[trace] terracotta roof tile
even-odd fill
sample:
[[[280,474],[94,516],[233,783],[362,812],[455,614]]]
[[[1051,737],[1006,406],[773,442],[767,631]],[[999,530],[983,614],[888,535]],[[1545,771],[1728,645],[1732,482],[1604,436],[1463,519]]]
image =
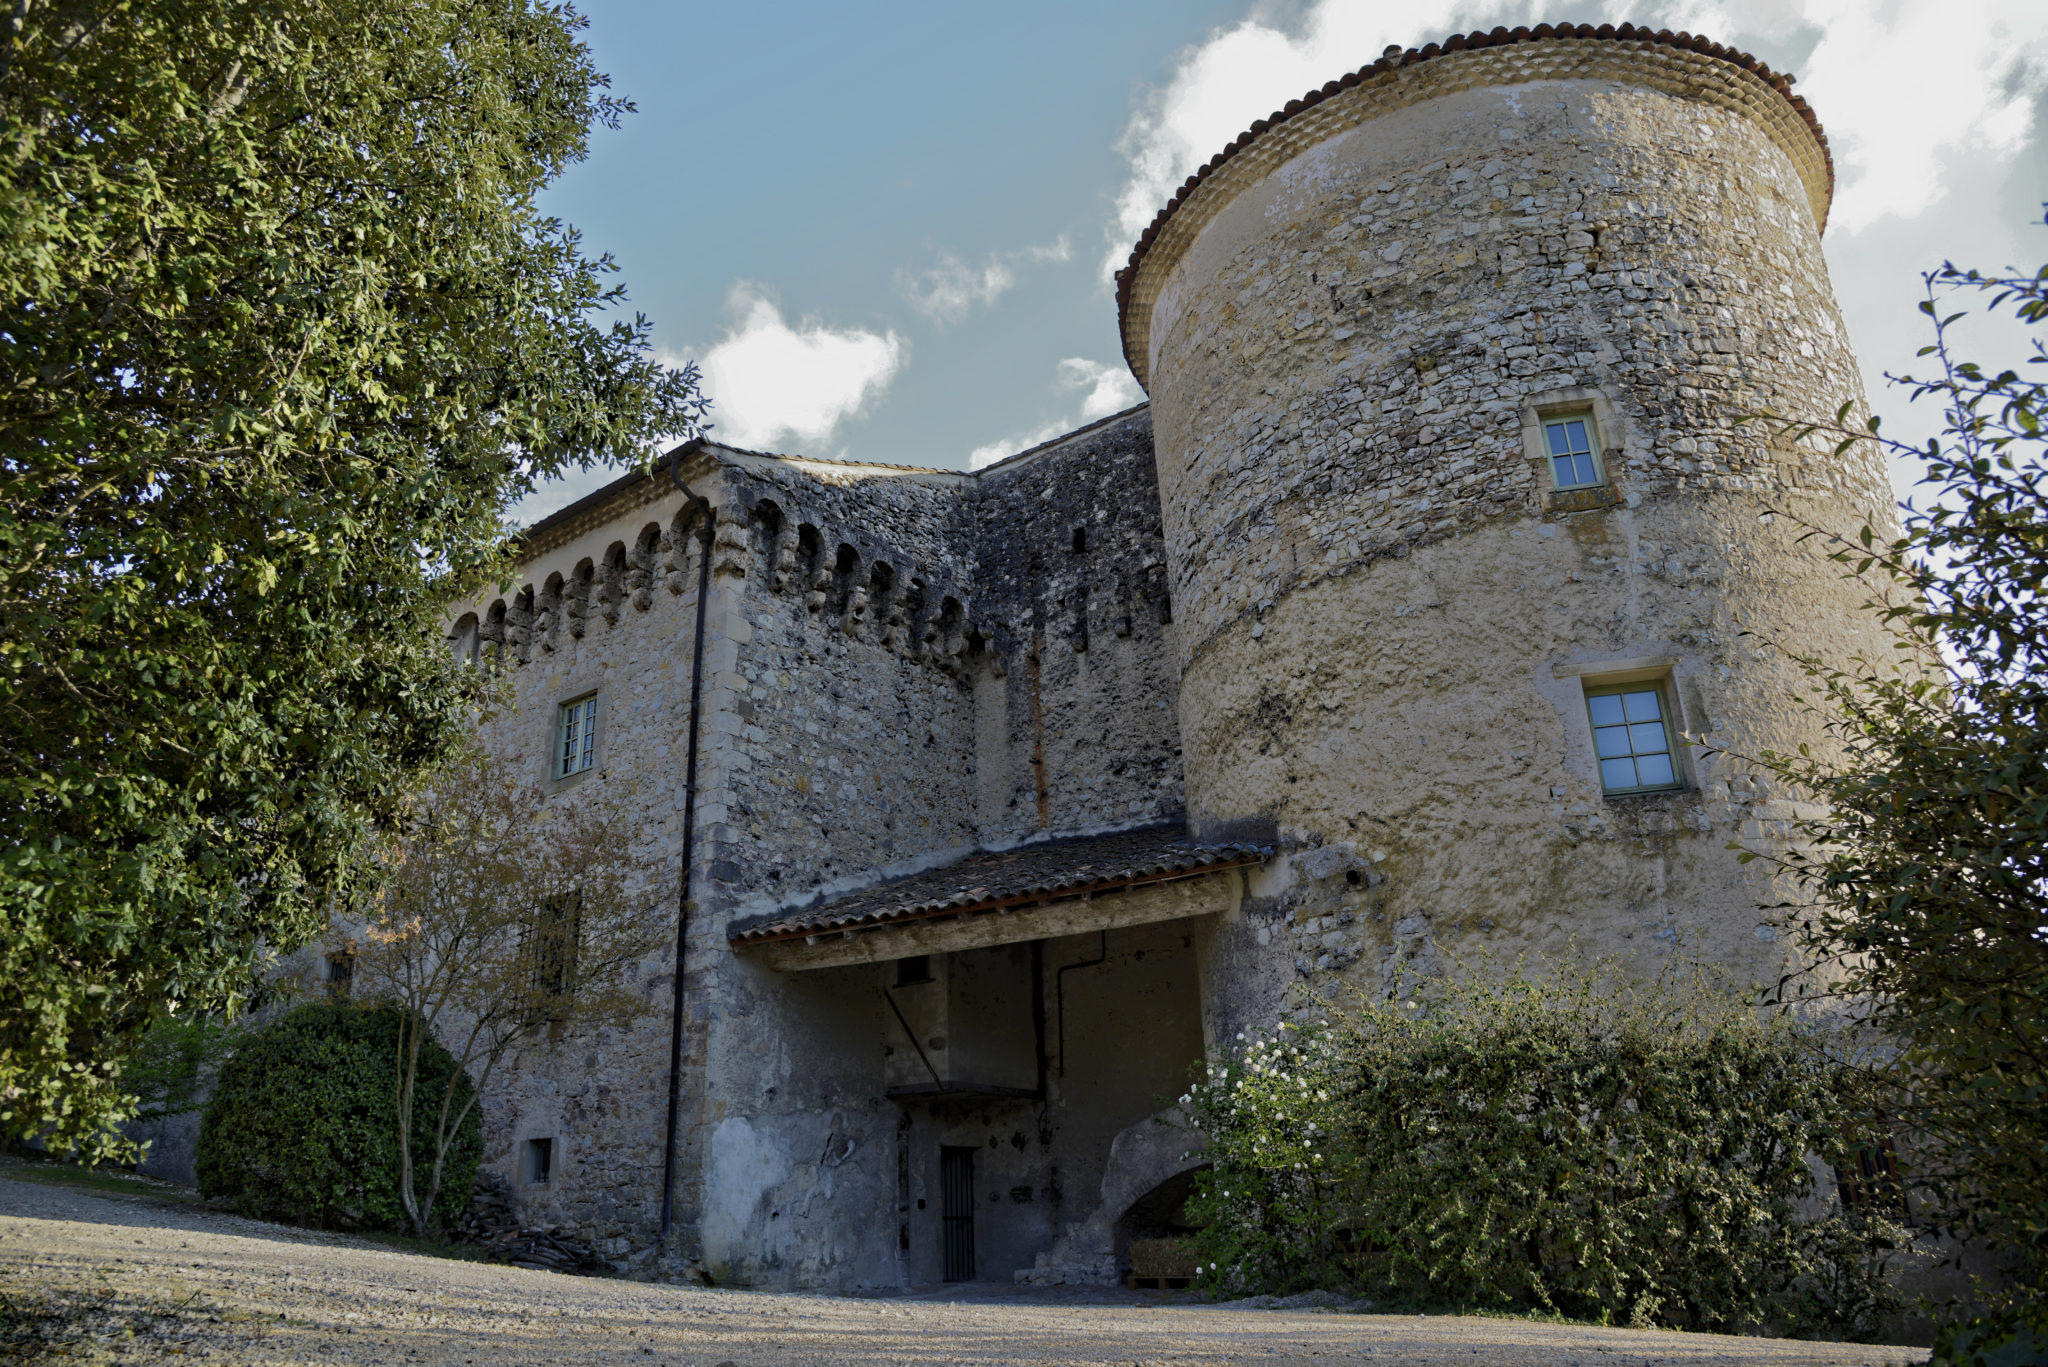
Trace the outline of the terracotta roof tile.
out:
[[[1205,844],[1191,840],[1179,822],[1104,835],[1060,838],[1004,850],[980,852],[947,867],[907,876],[801,910],[735,924],[728,932],[729,941],[741,945],[868,930],[909,922],[974,915],[1026,904],[1060,900],[1208,874],[1265,861],[1273,851],[1267,846],[1239,843]]]

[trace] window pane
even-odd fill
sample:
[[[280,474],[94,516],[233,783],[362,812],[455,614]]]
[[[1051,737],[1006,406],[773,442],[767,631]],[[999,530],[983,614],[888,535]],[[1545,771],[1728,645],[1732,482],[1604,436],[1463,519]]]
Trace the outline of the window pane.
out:
[[[1589,698],[1589,709],[1594,726],[1613,726],[1622,724],[1625,720],[1620,697],[1615,695],[1602,695]]]
[[[595,700],[591,699],[582,705],[582,728],[581,747],[577,765],[578,770],[590,767],[594,759]]]
[[[1600,758],[1624,757],[1632,753],[1629,741],[1629,728],[1622,726],[1595,728],[1596,752]]]
[[[1553,458],[1555,482],[1559,488],[1571,487],[1574,483],[1573,461],[1570,456],[1564,455]]]
[[[1546,426],[1546,434],[1551,455],[1569,455],[1572,449],[1566,430],[1566,424],[1559,423]]]
[[[1653,721],[1662,719],[1657,692],[1651,691],[1625,693],[1623,700],[1627,720],[1631,722]]]
[[[1628,759],[1608,759],[1601,762],[1601,768],[1603,787],[1610,791],[1637,787],[1635,762]]]
[[[1638,755],[1665,753],[1669,749],[1666,734],[1661,723],[1634,723],[1628,727],[1630,748]]]
[[[1639,775],[1638,786],[1668,785],[1676,782],[1670,756],[1666,754],[1638,756],[1635,762]]]
[[[1574,420],[1564,424],[1570,451],[1583,452],[1590,450],[1583,421]]]
[[[1589,453],[1580,453],[1573,458],[1576,482],[1582,485],[1591,485],[1598,482],[1592,458]]]

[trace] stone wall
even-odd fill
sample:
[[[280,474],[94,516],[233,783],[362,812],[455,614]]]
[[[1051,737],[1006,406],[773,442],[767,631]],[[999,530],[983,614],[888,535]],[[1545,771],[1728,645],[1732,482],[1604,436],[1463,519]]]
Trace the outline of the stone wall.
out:
[[[985,837],[1134,824],[1179,814],[1184,807],[1176,695],[1176,634],[1153,461],[1150,413],[1141,408],[987,469],[978,480],[973,508],[978,606],[992,624],[1000,666],[976,683],[983,716],[982,824]]]
[[[1775,899],[1762,865],[1739,866],[1726,844],[1769,837],[1801,810],[1731,759],[1693,748],[1684,792],[1604,798],[1592,754],[1583,679],[1663,678],[1686,729],[1743,752],[1821,739],[1783,645],[1841,660],[1881,645],[1857,607],[1866,594],[1800,538],[1802,521],[1836,532],[1891,525],[1889,488],[1876,460],[1795,450],[1736,419],[1759,408],[1820,417],[1863,396],[1824,268],[1809,188],[1773,133],[1742,111],[1614,79],[1471,87],[1448,92],[1354,124],[1211,205],[1179,250],[1145,259],[1149,362],[1183,671],[1179,708],[1196,829],[1267,823],[1297,846],[1219,943],[1206,982],[1222,1013],[1256,1021],[1347,984],[1377,993],[1440,953],[1615,953],[1645,971],[1682,940],[1740,972],[1774,978],[1783,958],[1756,908]],[[1527,434],[1545,403],[1588,404],[1599,417],[1610,485],[1571,497],[1555,494]]]
[[[1014,459],[983,476],[775,457],[701,446],[686,460],[686,478],[717,507],[707,628],[696,870],[684,983],[686,1029],[677,1190],[678,1241],[652,1262],[664,1122],[670,964],[645,966],[650,1016],[633,1032],[530,1048],[492,1086],[486,1120],[491,1164],[511,1178],[530,1217],[570,1223],[628,1268],[779,1285],[891,1285],[926,1275],[937,1210],[900,1212],[906,1189],[936,1187],[935,1146],[991,1124],[1006,1137],[983,1163],[1004,1200],[987,1256],[1021,1265],[1053,1238],[1066,1171],[1092,1199],[1107,1136],[1155,1108],[1154,1093],[1180,1085],[1198,1024],[1174,1034],[1141,1097],[904,1106],[887,1100],[894,1021],[879,983],[889,966],[784,975],[728,949],[731,922],[1038,832],[1136,824],[1178,813],[1182,800],[1173,689],[1173,632],[1147,416],[1140,410]],[[484,734],[562,802],[619,795],[649,814],[630,857],[643,876],[651,919],[672,926],[699,539],[690,512],[664,479],[628,478],[530,533],[511,591],[456,614],[454,649],[511,671],[512,701]],[[592,774],[560,783],[547,776],[558,704],[594,690],[600,697],[600,758]],[[557,1172],[546,1188],[521,1183],[524,1140],[553,1138]],[[1075,1018],[1091,1037],[1130,1039],[1134,1023],[1105,1027],[1087,1007]],[[1009,1028],[962,1016],[962,1043]],[[917,1225],[912,1249],[900,1246],[904,1219]],[[1057,985],[1041,1005],[1058,1016]],[[1178,1010],[1199,1021],[1193,995]]]
[[[509,676],[507,701],[479,729],[485,744],[559,803],[609,800],[628,813],[630,837],[616,855],[630,870],[654,933],[672,939],[677,913],[685,733],[697,578],[681,497],[661,481],[626,481],[599,515],[575,517],[529,548],[520,581],[455,617],[454,648]],[[649,1270],[661,1195],[672,963],[663,953],[642,966],[636,978],[648,1011],[634,1027],[536,1042],[507,1060],[484,1094],[485,1165],[511,1179],[525,1219],[570,1225],[624,1267]],[[554,731],[559,704],[594,691],[600,699],[595,766],[566,780],[553,778]],[[706,654],[713,686],[728,677],[736,646],[714,607]],[[553,1176],[545,1186],[528,1181],[523,1146],[538,1137],[554,1141]],[[709,976],[694,955],[686,991],[701,1000]],[[702,1058],[703,1018],[692,1020],[692,1061]]]

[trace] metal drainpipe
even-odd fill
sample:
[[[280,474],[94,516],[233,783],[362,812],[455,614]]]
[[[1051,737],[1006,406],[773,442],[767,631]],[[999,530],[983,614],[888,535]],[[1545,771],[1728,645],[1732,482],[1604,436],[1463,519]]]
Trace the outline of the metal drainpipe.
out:
[[[684,444],[670,454],[669,477],[701,515],[699,536],[701,544],[688,717],[688,731],[677,933],[673,982],[667,1112],[659,1240],[665,1247],[672,1229],[679,1114],[679,1094],[684,1032],[684,977],[685,953],[691,905],[704,644],[716,509],[681,480],[680,463],[690,444]]]

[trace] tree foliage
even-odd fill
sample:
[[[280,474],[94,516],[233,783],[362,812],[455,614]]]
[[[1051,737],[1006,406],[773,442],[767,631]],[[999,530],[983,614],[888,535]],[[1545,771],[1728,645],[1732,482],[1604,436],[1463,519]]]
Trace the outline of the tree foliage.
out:
[[[570,227],[537,211],[534,196],[629,106],[607,94],[567,5],[531,0],[20,0],[0,34],[0,1131],[98,1151],[124,1107],[115,1059],[154,1017],[178,1007],[231,1007],[265,946],[289,947],[325,924],[322,897],[344,888],[368,829],[394,813],[414,773],[442,756],[467,723],[474,689],[437,646],[439,605],[488,576],[501,552],[503,511],[540,476],[693,431],[703,411],[694,371],[667,371],[651,357],[645,320],[601,317],[623,300]]]
[[[1891,627],[1899,657],[1836,668],[1803,659],[1836,744],[1826,753],[1764,754],[1765,767],[1823,800],[1829,815],[1801,826],[1802,841],[1788,851],[1763,853],[1799,877],[1810,898],[1786,910],[1827,989],[1853,1002],[1902,1048],[1892,1068],[1909,1164],[1931,1221],[2011,1262],[2013,1284],[1992,1294],[1992,1338],[2025,1320],[2048,1343],[2048,595],[2048,347],[2048,271],[1989,274],[1948,265],[1926,277],[1932,377],[1901,379],[1915,398],[1940,404],[1944,431],[1921,449],[1884,438],[1875,419],[1856,426],[1846,405],[1831,423],[1780,426],[1841,453],[1864,441],[1924,464],[1924,498],[1896,538],[1871,531],[1830,551],[1851,574],[1873,575],[1890,591],[1867,606]],[[2024,371],[1981,364],[1959,354],[1959,297],[1988,316],[2007,313],[2033,333]]]
[[[665,943],[668,919],[649,910],[627,882],[626,828],[618,813],[592,788],[546,798],[481,753],[471,753],[447,768],[385,846],[355,970],[356,989],[399,1007],[395,1114],[421,1114],[434,1122],[396,1132],[401,1203],[416,1232],[427,1235],[449,1177],[449,1157],[475,1119],[475,1100],[501,1062],[517,1048],[551,1045],[641,1017],[650,1006],[635,984],[641,961]],[[444,1048],[458,1066],[443,1077],[425,1065]]]
[[[142,1035],[124,1060],[120,1076],[123,1088],[134,1100],[136,1122],[160,1121],[202,1109],[214,1076],[254,1026],[251,1020],[230,1021],[188,1011],[159,1019]]]
[[[397,1071],[408,1023],[400,1009],[386,1003],[363,1005],[339,1001],[304,1004],[267,1026],[249,1031],[222,1070],[202,1117],[196,1165],[202,1195],[228,1202],[244,1214],[322,1228],[401,1229],[409,1220],[401,1194],[400,1133],[424,1141],[438,1122],[437,1107],[424,1103],[400,1110]],[[446,1146],[450,1182],[437,1214],[444,1219],[459,1215],[469,1199],[481,1153],[480,1130],[466,1076],[447,1052],[429,1043],[419,1050],[415,1071],[429,1093],[450,1088],[462,1099],[467,1117]],[[411,1126],[401,1128],[398,1117],[410,1113]]]
[[[1211,1166],[1190,1206],[1206,1286],[1236,1293],[1334,1286],[1405,1302],[1540,1310],[1607,1322],[1728,1330],[1759,1324],[1831,1335],[1873,1335],[1900,1306],[1883,1273],[1905,1233],[1880,1213],[1851,1215],[1816,1201],[1810,1153],[1839,1159],[1872,1118],[1862,1074],[1830,1054],[1823,1036],[1689,969],[1654,983],[1631,982],[1607,963],[1499,973],[1493,964],[1409,987],[1416,996],[1331,1010],[1328,1021],[1244,1042],[1183,1099],[1205,1136]]]

